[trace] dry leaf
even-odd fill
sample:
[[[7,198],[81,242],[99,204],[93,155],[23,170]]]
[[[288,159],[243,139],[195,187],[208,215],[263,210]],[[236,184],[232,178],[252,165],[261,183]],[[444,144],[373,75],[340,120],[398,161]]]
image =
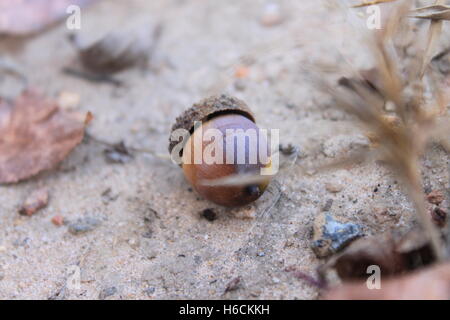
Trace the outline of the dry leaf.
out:
[[[366,282],[359,282],[347,283],[333,289],[326,293],[324,298],[328,300],[414,300],[446,300],[450,299],[450,263],[438,265],[400,277],[396,278],[385,279],[381,278],[381,289],[377,290],[369,290]]]
[[[42,187],[32,192],[27,198],[22,206],[19,211],[20,214],[30,216],[46,206],[48,203],[49,197],[49,193],[47,188],[46,187]]]
[[[79,57],[84,67],[89,70],[98,73],[111,73],[118,72],[135,65],[145,65],[149,58],[160,35],[161,29],[160,25],[153,30],[149,26],[145,25],[134,29],[117,30],[108,34],[99,40],[84,48],[78,44],[78,39],[71,39],[79,49]]]
[[[426,198],[429,203],[437,205],[440,205],[445,199],[443,192],[439,190],[434,190],[427,194]]]
[[[76,5],[80,7],[83,7],[95,1],[96,0],[9,0],[2,0],[0,3],[0,34],[19,35],[24,35],[40,31],[47,26],[65,17],[69,17],[69,15],[66,11],[70,5]]]
[[[56,103],[33,90],[25,90],[12,104],[0,98],[0,183],[14,183],[31,177],[45,170],[52,169],[66,157],[74,147],[83,140],[85,125],[79,115],[61,110]]]
[[[400,235],[394,232],[386,233],[376,237],[363,238],[355,241],[342,253],[334,257],[326,264],[322,268],[323,273],[330,269],[335,269],[340,278],[344,280],[367,279],[367,268],[372,265],[376,265],[380,267],[382,276],[390,276],[399,274],[419,268],[429,264],[435,260],[429,244],[425,239],[423,233],[416,230],[412,230],[404,235]]]

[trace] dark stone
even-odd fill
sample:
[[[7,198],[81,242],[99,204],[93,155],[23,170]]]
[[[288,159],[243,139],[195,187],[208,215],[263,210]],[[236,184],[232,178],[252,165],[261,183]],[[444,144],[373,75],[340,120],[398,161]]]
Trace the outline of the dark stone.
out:
[[[95,218],[87,217],[86,218],[80,219],[79,219],[75,222],[71,223],[68,227],[70,233],[77,235],[78,234],[85,233],[94,229],[100,225],[101,221]]]
[[[117,293],[117,288],[115,287],[109,287],[104,289],[100,292],[99,297],[100,300],[104,300],[104,299]]]
[[[207,220],[211,222],[217,219],[217,216],[214,210],[212,209],[206,209],[202,211],[201,216],[205,218]]]
[[[328,214],[326,214],[319,218],[314,229],[314,238],[311,247],[314,252],[320,259],[331,255],[339,251],[349,244],[353,240],[363,235],[361,226],[353,223],[342,223],[334,220],[332,216]]]

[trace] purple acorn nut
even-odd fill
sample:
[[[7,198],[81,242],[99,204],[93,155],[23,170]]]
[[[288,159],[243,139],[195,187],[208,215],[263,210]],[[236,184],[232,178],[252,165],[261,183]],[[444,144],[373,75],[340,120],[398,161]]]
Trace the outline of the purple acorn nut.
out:
[[[183,142],[170,140],[169,151],[171,155],[176,146],[182,143],[179,148],[181,159],[181,166],[187,180],[200,195],[216,204],[228,207],[244,206],[256,200],[264,193],[271,179],[270,175],[261,176],[261,169],[270,167],[270,152],[266,137],[261,135],[251,111],[244,102],[236,98],[225,95],[209,97],[194,105],[180,116],[172,128],[172,132],[178,129],[184,129],[190,134]],[[234,183],[225,183],[225,178],[239,176],[251,177],[250,182],[245,181]],[[262,154],[268,156],[264,160],[260,155],[260,148],[264,148]],[[224,180],[224,183],[217,183]]]

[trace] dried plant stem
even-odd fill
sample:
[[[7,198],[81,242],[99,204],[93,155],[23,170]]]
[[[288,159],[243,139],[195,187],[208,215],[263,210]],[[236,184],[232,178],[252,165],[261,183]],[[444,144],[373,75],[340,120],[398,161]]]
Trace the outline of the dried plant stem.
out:
[[[428,236],[437,260],[441,261],[445,260],[445,256],[443,252],[443,246],[439,232],[433,224],[428,214],[426,206],[422,189],[422,181],[419,170],[415,168],[418,168],[418,165],[414,165],[414,169],[409,170],[407,182],[409,195],[411,199],[415,208],[419,221],[423,227],[425,232]]]
[[[421,72],[421,77],[423,77],[428,66],[431,61],[433,54],[438,42],[440,34],[442,30],[443,22],[439,20],[433,20],[430,22],[430,26],[428,34],[428,40],[423,59],[422,67]],[[436,0],[435,5],[445,5],[445,0]]]
[[[372,1],[365,1],[362,3],[355,5],[352,6],[352,8],[358,8],[362,7],[375,5],[378,4],[390,2],[397,1],[395,0],[374,0]]]

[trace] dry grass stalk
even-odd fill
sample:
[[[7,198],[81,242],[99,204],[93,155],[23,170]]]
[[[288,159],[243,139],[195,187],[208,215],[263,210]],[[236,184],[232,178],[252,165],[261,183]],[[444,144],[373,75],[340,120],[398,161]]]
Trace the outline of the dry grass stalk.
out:
[[[371,51],[375,58],[378,78],[376,90],[364,79],[352,81],[350,86],[338,89],[326,83],[321,79],[316,79],[321,89],[334,97],[338,106],[356,116],[365,127],[375,134],[379,143],[378,149],[369,151],[393,169],[405,185],[418,216],[419,220],[431,242],[437,258],[443,260],[443,250],[439,232],[435,228],[428,216],[422,190],[422,181],[420,171],[420,157],[424,152],[430,140],[442,138],[442,131],[448,132],[448,128],[443,127],[438,118],[445,106],[440,90],[435,84],[433,91],[436,100],[431,103],[438,106],[430,111],[426,108],[424,95],[426,88],[420,76],[422,70],[418,66],[410,65],[406,77],[402,76],[400,68],[403,61],[399,61],[390,46],[394,36],[403,36],[398,32],[404,14],[408,8],[407,3],[403,1],[396,9],[390,18],[387,26],[382,32],[377,33],[371,47]],[[395,106],[394,115],[395,122],[383,109],[384,102],[389,101]],[[355,162],[350,159],[345,162]],[[361,156],[358,160],[365,159]],[[448,118],[443,121],[448,122]]]
[[[359,4],[353,5],[352,8],[358,8],[368,6],[384,3],[386,3],[395,1],[397,0],[374,0],[372,1],[365,1]]]
[[[422,67],[421,72],[421,78],[424,75],[428,65],[429,65],[436,49],[439,38],[442,31],[442,26],[443,22],[440,20],[431,20],[428,35],[428,40],[423,59]],[[435,5],[445,5],[445,0],[436,0]]]
[[[450,6],[444,5],[432,5],[434,6],[429,6],[421,8],[415,9],[414,12],[418,14],[416,15],[409,16],[411,17],[420,19],[439,20],[450,20]]]

